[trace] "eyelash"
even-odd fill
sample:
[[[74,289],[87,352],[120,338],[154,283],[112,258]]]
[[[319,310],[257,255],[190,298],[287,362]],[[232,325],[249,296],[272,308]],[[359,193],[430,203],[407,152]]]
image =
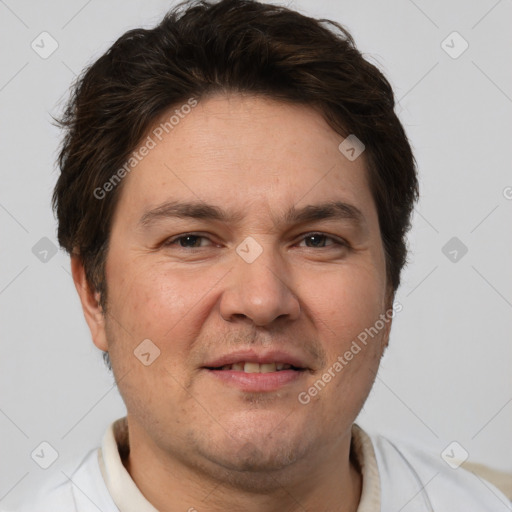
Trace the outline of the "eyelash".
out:
[[[336,245],[340,247],[349,247],[348,243],[343,240],[336,237],[331,236],[321,232],[310,232],[302,235],[301,241],[307,238],[315,236],[325,237],[325,239],[330,239],[335,243],[324,247],[316,247],[319,249],[326,249],[332,247]],[[206,236],[199,234],[191,232],[192,233],[185,233],[175,237],[165,240],[162,245],[166,247],[170,247],[180,240],[192,236],[199,238],[204,238],[209,239]],[[190,250],[202,249],[204,247],[184,247],[178,246],[179,249]],[[305,247],[308,248],[316,248],[314,247]]]

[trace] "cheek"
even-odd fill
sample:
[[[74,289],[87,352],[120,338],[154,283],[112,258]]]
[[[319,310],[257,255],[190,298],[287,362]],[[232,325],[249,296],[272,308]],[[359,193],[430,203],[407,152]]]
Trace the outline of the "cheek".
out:
[[[178,385],[171,375],[175,377],[181,385],[185,386],[190,378],[191,350],[211,312],[212,302],[215,298],[213,291],[223,272],[201,272],[196,269],[176,269],[165,263],[153,262],[150,266],[141,261],[126,262],[123,267],[130,279],[114,272],[111,277],[112,288],[115,292],[111,302],[117,336],[110,338],[115,345],[117,356],[126,366],[126,371],[134,366],[139,371],[139,362],[133,356],[133,352],[142,341],[148,339],[154,343],[160,352],[148,375],[144,373],[141,378],[166,382],[170,389],[174,389]],[[123,343],[114,343],[118,338]]]
[[[382,281],[375,268],[362,266],[349,266],[318,276],[315,286],[301,287],[305,292],[303,299],[312,311],[313,317],[320,321],[318,328],[326,331],[326,335],[345,342],[358,335],[363,330],[373,324],[383,310],[384,300],[384,290]]]
[[[124,269],[123,274],[114,271],[110,277],[111,303],[114,312],[139,335],[150,338],[163,340],[170,331],[186,325],[185,319],[200,298],[201,287],[195,285],[185,273],[166,270],[160,265],[153,265],[149,267],[142,262],[135,261],[118,266]]]

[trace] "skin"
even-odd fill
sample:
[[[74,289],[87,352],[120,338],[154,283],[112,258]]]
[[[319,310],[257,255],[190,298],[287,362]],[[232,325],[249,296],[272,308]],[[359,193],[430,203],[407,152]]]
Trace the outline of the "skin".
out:
[[[73,276],[95,346],[109,352],[118,387],[126,404],[131,452],[124,465],[143,494],[159,511],[195,510],[202,511],[244,510],[249,512],[316,511],[356,511],[360,498],[362,478],[350,459],[350,429],[371,388],[388,339],[391,321],[305,406],[298,401],[298,393],[305,391],[349,348],[353,340],[391,307],[392,292],[386,279],[385,259],[376,209],[368,184],[364,155],[351,162],[337,150],[343,137],[333,131],[316,110],[252,95],[229,94],[204,99],[124,178],[120,199],[114,216],[106,265],[108,304],[106,316],[97,304],[98,296],[88,285],[79,257],[72,257]],[[211,376],[202,366],[209,360],[243,347],[278,348],[301,354],[310,368],[296,381],[272,392],[244,392]],[[144,212],[170,200],[200,201],[240,211],[241,218],[229,223],[213,220],[167,218],[142,228],[139,222]],[[365,220],[359,225],[347,219],[327,219],[285,226],[280,220],[286,210],[334,200],[342,201],[359,208]],[[147,367],[132,353],[143,339],[151,339],[161,354]],[[264,250],[253,263],[247,263],[235,250],[250,235]],[[162,245],[168,239],[191,232],[205,237],[186,242]],[[311,239],[310,232],[325,234],[327,238]],[[339,238],[349,246],[335,244]]]

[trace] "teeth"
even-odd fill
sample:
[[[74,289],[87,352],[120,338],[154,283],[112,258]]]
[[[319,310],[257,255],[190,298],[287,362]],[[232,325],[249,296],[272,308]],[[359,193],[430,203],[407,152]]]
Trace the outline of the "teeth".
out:
[[[244,365],[244,372],[247,373],[259,373],[260,371],[260,365],[257,363],[246,362]]]
[[[263,364],[259,365],[259,369],[261,373],[275,372],[276,370],[276,363],[266,363],[268,364]]]
[[[231,365],[225,365],[221,367],[221,370],[243,371],[246,373],[267,373],[290,369],[291,365],[283,363],[274,363],[276,362],[260,364],[252,362],[239,362]]]

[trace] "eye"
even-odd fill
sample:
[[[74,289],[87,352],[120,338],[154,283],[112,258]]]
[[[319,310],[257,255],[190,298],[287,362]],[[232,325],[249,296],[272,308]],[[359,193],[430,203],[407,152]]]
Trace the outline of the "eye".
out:
[[[197,249],[209,246],[202,242],[207,241],[212,242],[208,237],[194,233],[186,233],[166,240],[162,245],[166,247],[174,246],[179,248],[188,249]],[[316,232],[303,235],[302,240],[306,242],[306,248],[325,248],[338,246],[339,247],[348,247],[347,243],[341,239],[321,233]]]
[[[322,233],[309,233],[303,236],[303,240],[311,240],[312,244],[308,246],[306,241],[306,247],[317,248],[322,248],[332,246],[348,246],[348,244],[342,240]],[[325,245],[326,240],[331,240],[333,243]]]
[[[198,234],[190,233],[186,233],[170,239],[166,240],[163,244],[163,246],[172,246],[176,245],[181,248],[198,248],[203,247],[200,240],[210,240],[206,237]]]

